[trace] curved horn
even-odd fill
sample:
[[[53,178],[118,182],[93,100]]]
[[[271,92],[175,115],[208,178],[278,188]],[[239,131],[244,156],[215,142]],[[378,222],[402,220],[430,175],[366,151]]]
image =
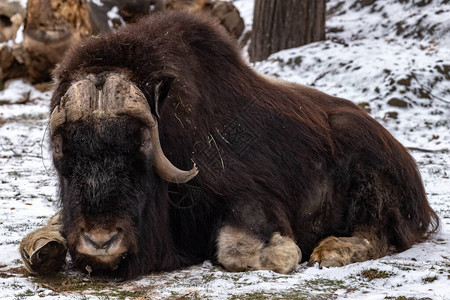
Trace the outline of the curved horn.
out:
[[[66,122],[66,116],[64,110],[60,108],[60,105],[57,105],[54,109],[51,114],[50,121],[50,136],[53,136],[57,129],[59,127]]]
[[[137,119],[144,123],[148,127],[150,134],[150,138],[154,147],[154,169],[159,176],[166,181],[173,183],[184,183],[195,177],[198,173],[198,169],[195,164],[191,170],[187,171],[182,170],[174,166],[165,155],[160,144],[157,122],[151,112],[148,102],[142,92],[133,84],[129,82],[129,89],[124,100],[123,108],[119,108],[114,111],[116,115],[127,115]]]
[[[173,183],[186,183],[197,175],[199,171],[195,163],[192,169],[188,171],[181,170],[174,166],[168,159],[164,154],[160,144],[158,126],[156,121],[153,117],[153,126],[149,127],[150,131],[150,136],[152,143],[154,146],[155,158],[154,167],[156,172],[160,177],[166,181]]]
[[[75,122],[90,114],[92,109],[96,104],[98,96],[97,89],[92,81],[85,79],[77,82],[70,86],[60,101],[60,104],[55,107],[51,114],[50,121],[51,135],[53,135],[58,127],[62,125],[66,122]]]

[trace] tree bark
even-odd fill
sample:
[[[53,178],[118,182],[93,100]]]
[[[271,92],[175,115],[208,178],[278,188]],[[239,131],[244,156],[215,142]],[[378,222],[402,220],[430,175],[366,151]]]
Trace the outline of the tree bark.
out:
[[[326,0],[255,0],[253,25],[250,48],[248,48],[251,62],[263,60],[271,54],[284,49],[296,47],[317,41],[325,39],[325,22]]]
[[[88,6],[87,0],[69,0],[65,1],[55,0],[29,0],[27,6],[27,15],[24,30],[24,38],[23,45],[25,52],[24,61],[30,77],[33,82],[45,81],[50,79],[50,72],[54,65],[62,59],[64,53],[70,46],[84,38],[90,36],[95,33],[90,17],[91,13]]]

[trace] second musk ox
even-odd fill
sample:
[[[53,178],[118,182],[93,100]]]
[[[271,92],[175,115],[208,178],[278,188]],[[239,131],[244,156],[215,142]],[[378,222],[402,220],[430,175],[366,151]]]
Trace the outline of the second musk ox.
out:
[[[258,74],[243,61],[236,45],[220,27],[204,17],[176,13],[153,15],[115,32],[86,39],[69,51],[54,73],[56,85],[51,102],[50,130],[54,164],[59,176],[61,214],[55,216],[47,226],[29,234],[22,242],[21,253],[29,270],[39,273],[53,271],[62,265],[48,261],[63,259],[66,246],[75,265],[94,274],[108,274],[116,277],[131,278],[154,271],[175,269],[212,259],[231,271],[267,269],[282,273],[292,272],[301,260],[322,266],[340,266],[383,256],[393,251],[402,251],[423,240],[438,228],[438,218],[429,206],[416,164],[403,146],[376,121],[351,102],[328,95],[308,87],[272,79]]]

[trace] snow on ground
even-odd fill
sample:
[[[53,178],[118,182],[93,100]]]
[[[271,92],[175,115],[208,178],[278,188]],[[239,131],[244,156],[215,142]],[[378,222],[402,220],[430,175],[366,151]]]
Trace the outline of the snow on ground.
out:
[[[419,166],[431,204],[441,219],[441,231],[431,239],[404,252],[379,259],[337,268],[319,269],[301,264],[293,275],[282,275],[267,271],[228,273],[209,262],[176,272],[152,274],[139,280],[123,283],[110,283],[84,277],[71,271],[64,272],[50,284],[44,280],[23,275],[18,247],[21,238],[28,232],[44,224],[46,219],[56,211],[56,181],[44,139],[48,120],[49,93],[42,93],[22,81],[13,81],[0,95],[0,299],[47,298],[52,299],[115,298],[136,297],[194,299],[198,298],[223,299],[307,298],[392,299],[450,299],[450,60],[450,5],[448,1],[407,1],[379,0],[368,6],[362,5],[373,1],[343,1],[333,0],[328,2],[327,40],[274,54],[266,60],[254,65],[257,70],[283,79],[313,86],[328,93],[352,100],[367,110],[410,149]],[[234,0],[245,19],[247,28],[251,27],[253,5],[251,0]]]

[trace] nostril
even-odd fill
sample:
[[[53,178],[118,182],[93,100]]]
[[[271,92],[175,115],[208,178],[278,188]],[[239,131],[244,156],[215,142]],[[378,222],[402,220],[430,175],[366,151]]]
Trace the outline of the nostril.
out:
[[[98,243],[91,239],[89,235],[85,233],[84,236],[85,241],[90,245],[97,249],[100,249],[100,245]]]
[[[113,243],[117,240],[118,236],[118,233],[114,233],[111,238],[107,241],[103,243],[102,248],[103,249],[107,249],[111,247]]]
[[[101,249],[106,250],[110,248],[115,242],[118,239],[119,235],[117,231],[113,232],[103,233],[84,233],[83,236],[87,244],[95,248],[96,249]]]

